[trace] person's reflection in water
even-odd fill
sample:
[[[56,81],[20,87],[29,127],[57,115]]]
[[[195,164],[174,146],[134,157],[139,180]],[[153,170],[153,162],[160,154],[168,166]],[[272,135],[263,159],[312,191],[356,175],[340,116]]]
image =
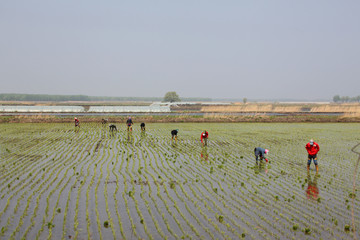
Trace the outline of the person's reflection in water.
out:
[[[204,161],[208,161],[208,156],[209,156],[206,145],[205,147],[202,147],[201,154],[201,159]]]
[[[267,165],[268,164],[262,161],[259,162],[256,162],[255,167],[254,165],[254,170],[255,174],[263,173],[267,174],[268,172]]]
[[[317,200],[319,196],[319,190],[317,186],[318,174],[317,172],[315,175],[314,180],[312,180],[311,175],[308,171],[308,186],[306,190],[306,195],[308,199],[310,199]]]
[[[140,134],[141,140],[142,140],[146,138],[146,132],[145,131],[141,131],[141,136]]]
[[[133,141],[132,131],[128,131],[127,134],[128,139],[128,143],[132,143]]]

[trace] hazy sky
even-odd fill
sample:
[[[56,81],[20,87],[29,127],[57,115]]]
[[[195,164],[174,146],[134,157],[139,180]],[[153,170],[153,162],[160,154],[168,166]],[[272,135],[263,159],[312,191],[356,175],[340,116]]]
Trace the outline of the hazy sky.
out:
[[[265,98],[330,99],[336,94],[352,96],[360,95],[360,0],[354,0],[281,0],[235,0],[231,1],[195,0],[170,1],[166,0],[113,1],[69,0],[54,1],[44,0],[0,1],[0,93],[82,94],[96,96],[162,96],[168,91],[176,91],[182,97],[242,98],[257,99]]]

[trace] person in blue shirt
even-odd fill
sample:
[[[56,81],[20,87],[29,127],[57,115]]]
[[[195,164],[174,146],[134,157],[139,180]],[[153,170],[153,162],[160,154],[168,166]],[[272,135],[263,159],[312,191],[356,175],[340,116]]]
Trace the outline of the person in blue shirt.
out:
[[[256,163],[260,158],[260,161],[264,159],[265,159],[266,162],[268,162],[268,160],[269,159],[265,158],[265,154],[268,154],[269,150],[268,149],[260,148],[262,147],[257,147],[254,149],[254,153],[256,158]]]

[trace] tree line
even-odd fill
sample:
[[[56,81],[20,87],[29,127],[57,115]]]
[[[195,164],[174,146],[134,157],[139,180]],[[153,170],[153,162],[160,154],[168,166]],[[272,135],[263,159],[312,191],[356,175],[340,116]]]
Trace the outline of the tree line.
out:
[[[0,101],[55,101],[53,102],[60,101],[85,101],[83,102],[90,101],[153,101],[151,102],[157,101],[161,101],[165,99],[161,97],[114,97],[98,96],[76,95],[59,95],[37,94],[16,94],[12,93],[8,94],[4,93],[0,95]],[[181,98],[181,101],[211,101],[211,98]]]
[[[337,103],[352,102],[360,102],[360,95],[356,96],[357,97],[353,97],[345,96],[335,95],[333,98],[333,102]]]

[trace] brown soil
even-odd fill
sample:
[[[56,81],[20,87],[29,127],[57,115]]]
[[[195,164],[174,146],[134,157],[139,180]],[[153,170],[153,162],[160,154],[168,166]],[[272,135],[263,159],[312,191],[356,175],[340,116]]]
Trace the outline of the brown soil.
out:
[[[149,123],[196,122],[200,123],[207,122],[283,122],[319,122],[317,123],[325,122],[360,122],[360,115],[356,114],[349,114],[338,116],[313,115],[301,114],[282,116],[269,116],[260,114],[252,116],[224,115],[208,114],[204,116],[153,116],[136,116],[132,118],[136,125],[142,122]],[[34,116],[0,116],[0,123],[73,123],[73,117],[64,117],[40,115]],[[101,124],[101,121],[104,116],[79,116],[80,122],[87,123],[97,123]],[[119,116],[111,116],[109,117],[105,117],[109,119],[108,123],[125,124],[127,117]]]

